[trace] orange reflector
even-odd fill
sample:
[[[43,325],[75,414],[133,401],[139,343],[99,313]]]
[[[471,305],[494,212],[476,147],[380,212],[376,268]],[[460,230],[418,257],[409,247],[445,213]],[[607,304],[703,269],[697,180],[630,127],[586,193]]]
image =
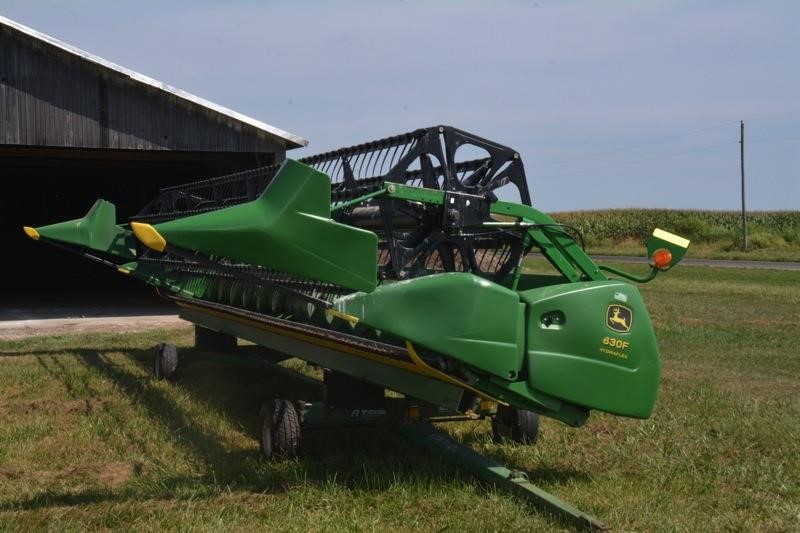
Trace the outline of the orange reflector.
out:
[[[672,261],[672,255],[670,251],[666,249],[659,249],[654,252],[653,256],[653,260],[655,267],[661,270],[669,267]]]
[[[490,412],[496,408],[495,402],[491,401],[492,400],[481,399],[479,406],[479,407],[481,411]]]

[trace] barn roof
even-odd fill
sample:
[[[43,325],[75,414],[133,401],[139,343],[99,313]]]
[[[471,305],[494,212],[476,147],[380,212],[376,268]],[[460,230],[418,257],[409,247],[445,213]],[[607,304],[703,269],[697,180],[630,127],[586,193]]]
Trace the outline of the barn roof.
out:
[[[167,94],[203,108],[233,121],[253,127],[280,141],[289,149],[306,146],[309,141],[300,137],[197,96],[126,68],[111,62],[4,17],[0,15],[0,25],[6,26],[48,45],[61,50],[78,58],[83,62],[101,70],[106,69],[122,75],[138,83],[154,88]]]

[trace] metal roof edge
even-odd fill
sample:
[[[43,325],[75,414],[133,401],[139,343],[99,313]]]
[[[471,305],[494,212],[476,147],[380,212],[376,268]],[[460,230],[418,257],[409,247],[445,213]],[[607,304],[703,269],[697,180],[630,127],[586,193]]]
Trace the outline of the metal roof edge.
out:
[[[111,62],[9,19],[0,15],[0,23],[83,59],[122,74],[138,82],[145,84],[239,121],[283,139],[294,145],[286,148],[304,147],[308,145],[308,140],[237,112],[192,94]]]

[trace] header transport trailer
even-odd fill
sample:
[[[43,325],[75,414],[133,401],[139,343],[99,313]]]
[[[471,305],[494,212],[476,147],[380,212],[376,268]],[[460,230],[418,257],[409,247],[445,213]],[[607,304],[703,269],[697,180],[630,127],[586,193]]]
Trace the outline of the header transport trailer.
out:
[[[198,340],[248,340],[267,348],[279,358],[298,357],[325,369],[326,402],[313,404],[291,399],[270,399],[262,410],[261,450],[268,457],[296,453],[302,430],[339,424],[372,422],[394,416],[421,423],[403,425],[403,430],[490,479],[519,488],[539,501],[584,523],[597,525],[591,518],[467,450],[462,450],[426,425],[427,421],[491,418],[494,435],[534,443],[540,415],[577,427],[584,423],[593,409],[625,417],[648,418],[654,408],[660,377],[659,353],[651,321],[635,282],[648,282],[684,257],[689,241],[657,228],[647,244],[650,274],[640,277],[594,262],[583,250],[579,230],[560,224],[533,207],[521,159],[517,151],[452,127],[437,126],[271,166],[164,189],[128,222],[118,222],[114,205],[99,199],[84,218],[24,230],[30,237],[85,256],[149,284],[178,306],[181,317],[199,326]],[[178,365],[176,348],[160,344],[153,367],[157,375],[171,378]],[[524,273],[523,259],[531,251],[539,252],[554,268],[550,275]],[[404,398],[386,398],[385,388],[402,394]]]

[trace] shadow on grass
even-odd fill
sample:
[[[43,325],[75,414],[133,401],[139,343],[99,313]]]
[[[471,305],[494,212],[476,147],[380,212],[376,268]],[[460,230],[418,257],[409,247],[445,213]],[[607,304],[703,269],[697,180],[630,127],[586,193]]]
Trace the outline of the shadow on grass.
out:
[[[150,376],[154,353],[152,349],[109,348],[104,350],[71,350],[37,355],[40,364],[52,377],[61,380],[72,398],[94,394],[86,377],[75,384],[75,372],[70,372],[58,358],[64,355],[74,356],[86,370],[112,382],[116,389],[144,409],[145,415],[166,430],[169,443],[189,454],[201,465],[201,475],[188,477],[163,477],[151,482],[133,482],[118,492],[90,489],[81,492],[67,491],[61,493],[45,492],[25,500],[0,504],[0,510],[35,509],[147,498],[156,499],[177,499],[210,496],[229,490],[276,493],[310,481],[317,485],[339,485],[354,491],[385,491],[398,484],[453,484],[478,486],[482,490],[490,490],[490,485],[477,481],[469,474],[429,454],[402,438],[399,433],[383,426],[340,430],[317,430],[304,433],[300,459],[266,464],[255,447],[233,447],[204,422],[189,415],[167,388]],[[238,428],[256,441],[259,431],[258,413],[262,403],[269,398],[301,399],[315,401],[322,398],[322,387],[269,370],[256,357],[213,355],[191,349],[183,349],[177,379],[172,385],[187,393],[203,410],[231,428]],[[529,472],[531,483],[561,483],[571,480],[588,480],[588,475],[572,470],[538,468]],[[142,439],[121,414],[107,411],[123,436],[139,450],[150,455],[160,443]],[[504,463],[511,459],[502,452],[492,452],[488,456]]]
[[[481,449],[480,453],[486,457],[505,465],[513,465],[518,459],[518,455],[514,448],[531,446],[532,445],[516,443],[510,440],[504,441],[501,445],[497,445],[494,441],[490,449],[482,449],[488,440],[492,440],[489,436],[472,432],[463,433],[458,440],[463,444],[474,449]],[[564,467],[559,468],[555,467],[539,466],[530,470],[522,467],[522,470],[528,472],[531,483],[556,484],[561,484],[571,481],[589,482],[592,478],[587,473],[572,468]]]

